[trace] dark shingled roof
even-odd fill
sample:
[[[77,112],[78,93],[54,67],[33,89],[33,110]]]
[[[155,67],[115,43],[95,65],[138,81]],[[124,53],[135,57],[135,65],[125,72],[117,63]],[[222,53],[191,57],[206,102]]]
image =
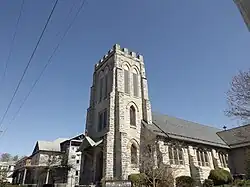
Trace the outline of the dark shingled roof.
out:
[[[203,125],[169,116],[156,113],[153,113],[152,118],[153,116],[153,124],[148,126],[152,131],[159,135],[181,140],[193,142],[210,145],[226,148],[229,148],[227,144],[216,134],[218,132],[222,130],[212,127]]]
[[[218,132],[217,134],[230,146],[240,145],[241,144],[250,142],[250,135],[249,137],[250,129],[250,124],[242,126],[227,130]]]

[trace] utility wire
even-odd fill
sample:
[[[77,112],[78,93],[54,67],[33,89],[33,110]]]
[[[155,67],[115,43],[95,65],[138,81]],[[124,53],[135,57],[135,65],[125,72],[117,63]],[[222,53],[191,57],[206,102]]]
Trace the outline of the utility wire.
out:
[[[5,112],[0,121],[0,127],[1,127],[6,116],[15,97],[23,80],[26,73],[29,67],[32,60],[40,42],[44,34],[48,24],[54,12],[56,6],[58,2],[58,0],[56,0],[52,9],[48,18],[47,19],[46,23],[38,40],[30,58],[25,68],[20,80],[19,81],[16,88],[15,89],[14,94],[13,94],[11,99],[8,105],[6,110],[5,111]]]
[[[83,0],[80,7],[78,8],[77,12],[74,17],[72,21],[68,26],[61,38],[59,42],[53,51],[47,62],[43,68],[41,72],[38,77],[33,84],[30,90],[24,99],[17,111],[11,120],[8,125],[12,125],[10,124],[15,120],[25,103],[28,99],[35,87],[41,78],[43,74],[46,70],[49,65],[50,65],[52,61],[51,61],[53,57],[56,53],[59,48],[60,45],[63,41],[65,37],[74,23],[77,17],[83,8],[83,7],[87,0]],[[0,135],[0,138],[3,137],[8,129],[8,127],[6,127],[6,128],[3,132],[1,137]],[[70,13],[72,10],[71,8],[71,10]]]
[[[22,0],[22,2],[19,14],[15,27],[13,38],[12,37],[10,48],[7,59],[5,63],[5,65],[3,75],[1,79],[1,82],[4,82],[5,77],[7,72],[8,66],[10,59],[10,58],[12,54],[14,45],[14,40],[15,42],[18,27],[20,20],[23,10],[24,4],[24,0]]]

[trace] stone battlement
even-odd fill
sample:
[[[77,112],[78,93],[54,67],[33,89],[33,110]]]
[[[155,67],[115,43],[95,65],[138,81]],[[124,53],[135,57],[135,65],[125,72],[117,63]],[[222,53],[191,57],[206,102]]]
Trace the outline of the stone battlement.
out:
[[[143,56],[139,54],[138,54],[135,52],[130,51],[126,48],[121,48],[119,44],[115,44],[112,49],[109,50],[107,54],[104,55],[102,59],[101,58],[97,64],[95,64],[95,69],[97,69],[108,59],[115,53],[117,52],[118,53],[125,56],[135,60],[138,61],[143,61]]]

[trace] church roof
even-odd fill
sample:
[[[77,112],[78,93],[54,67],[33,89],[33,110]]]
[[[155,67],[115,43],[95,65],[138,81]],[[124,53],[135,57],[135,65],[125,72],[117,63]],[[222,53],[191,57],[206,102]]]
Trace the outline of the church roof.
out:
[[[240,146],[241,144],[250,143],[250,138],[249,134],[250,130],[250,124],[242,126],[227,130],[218,132],[217,134],[231,147],[236,146]]]
[[[227,144],[217,135],[217,132],[221,131],[221,130],[214,127],[207,126],[177,118],[168,116],[169,115],[164,115],[156,113],[153,113],[152,117],[153,119],[153,125],[149,125],[149,128],[154,132],[159,135],[181,140],[186,141],[204,144],[221,147],[225,148],[229,148]]]

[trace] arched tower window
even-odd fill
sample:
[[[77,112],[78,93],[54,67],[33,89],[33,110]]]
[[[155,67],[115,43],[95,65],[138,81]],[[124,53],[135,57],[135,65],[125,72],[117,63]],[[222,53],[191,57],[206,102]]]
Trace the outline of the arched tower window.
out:
[[[106,67],[104,73],[105,74],[104,77],[104,98],[107,98],[108,92],[108,79],[109,71],[108,67]]]
[[[137,158],[137,149],[135,145],[133,143],[131,146],[131,164],[137,164],[138,159]]]
[[[130,90],[129,87],[130,89],[129,78],[129,70],[128,66],[124,66],[124,92],[128,94],[129,94]]]
[[[103,91],[104,77],[104,73],[102,70],[99,75],[99,99],[98,97],[99,103],[102,99],[103,95]]]
[[[133,69],[133,92],[134,96],[138,96],[137,97],[139,96],[138,87],[139,86],[138,81],[138,74],[136,69]]]
[[[133,105],[132,107],[131,105],[130,110],[130,125],[132,126],[136,126],[136,111]]]

